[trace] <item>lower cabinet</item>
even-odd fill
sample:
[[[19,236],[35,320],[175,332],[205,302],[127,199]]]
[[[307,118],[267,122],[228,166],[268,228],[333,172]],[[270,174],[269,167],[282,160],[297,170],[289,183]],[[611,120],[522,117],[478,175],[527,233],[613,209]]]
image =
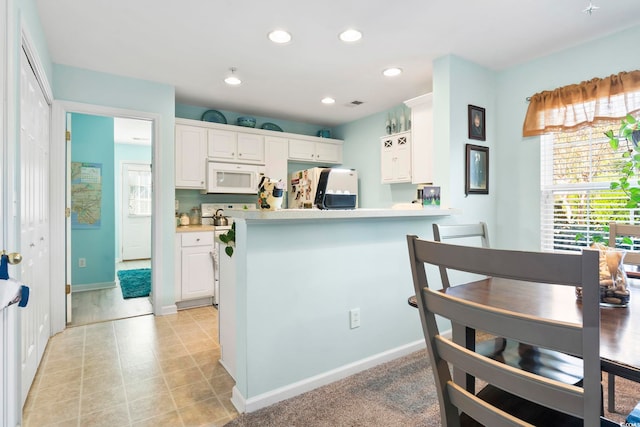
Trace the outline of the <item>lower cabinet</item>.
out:
[[[210,232],[190,232],[178,233],[176,237],[176,291],[178,291],[176,296],[178,301],[183,301],[201,298],[213,298],[214,292],[214,265],[213,261],[214,241],[214,234],[211,230]]]

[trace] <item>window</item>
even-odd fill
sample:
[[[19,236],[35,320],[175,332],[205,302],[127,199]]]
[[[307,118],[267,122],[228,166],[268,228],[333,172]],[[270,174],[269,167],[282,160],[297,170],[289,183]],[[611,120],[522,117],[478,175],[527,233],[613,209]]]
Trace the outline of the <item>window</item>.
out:
[[[604,134],[606,130],[619,128],[620,120],[602,121],[595,125],[570,132],[559,132],[542,136],[541,153],[541,236],[542,250],[578,250],[594,241],[608,240],[608,222],[640,223],[640,210],[625,208],[627,196],[620,190],[610,190],[610,182],[617,181],[623,152],[628,148],[622,141],[617,152],[613,150]]]
[[[147,170],[144,171],[132,169],[127,170],[127,175],[129,190],[129,195],[128,212],[129,216],[151,216],[151,172]]]

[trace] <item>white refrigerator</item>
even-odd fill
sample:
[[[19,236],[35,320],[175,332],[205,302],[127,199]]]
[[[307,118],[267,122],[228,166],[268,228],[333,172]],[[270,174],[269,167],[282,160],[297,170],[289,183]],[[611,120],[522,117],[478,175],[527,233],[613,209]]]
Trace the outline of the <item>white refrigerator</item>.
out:
[[[290,175],[288,185],[288,209],[310,209],[314,207],[315,196],[317,186],[321,171],[326,168],[316,167],[295,172]]]

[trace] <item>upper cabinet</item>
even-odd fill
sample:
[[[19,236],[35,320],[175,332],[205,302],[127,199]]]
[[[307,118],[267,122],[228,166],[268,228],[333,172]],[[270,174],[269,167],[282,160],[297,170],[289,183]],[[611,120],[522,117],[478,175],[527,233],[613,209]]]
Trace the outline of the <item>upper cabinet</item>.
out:
[[[342,163],[342,141],[335,140],[330,142],[295,139],[289,139],[289,159],[292,160],[310,163],[338,164]]]
[[[432,92],[412,99],[405,101],[405,105],[411,108],[411,182],[415,184],[429,183],[433,183],[434,179],[434,149],[433,126],[433,101]]]
[[[216,160],[245,162],[263,164],[265,163],[265,154],[264,135],[246,133],[217,129],[208,129],[207,157]]]
[[[207,146],[207,129],[196,127],[176,124],[175,131],[175,188],[200,189],[205,189]]]
[[[219,162],[256,164],[265,165],[267,177],[287,180],[287,161],[326,165],[341,164],[343,155],[343,141],[334,139],[243,127],[179,118],[175,118],[176,173],[176,188],[206,189],[206,160]]]
[[[408,182],[412,182],[412,167],[411,132],[403,132],[386,136],[381,138],[381,181],[383,184]]]
[[[281,180],[286,183],[288,179],[288,140],[285,138],[270,136],[265,136],[265,176],[273,180]]]

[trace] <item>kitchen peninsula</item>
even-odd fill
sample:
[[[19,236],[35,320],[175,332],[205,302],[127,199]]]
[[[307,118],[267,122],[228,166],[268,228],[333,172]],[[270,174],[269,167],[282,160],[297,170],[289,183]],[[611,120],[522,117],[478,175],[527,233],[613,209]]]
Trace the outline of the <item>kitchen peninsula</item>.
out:
[[[232,400],[240,412],[250,412],[424,347],[424,341],[417,313],[408,306],[407,299],[414,292],[407,254],[406,234],[432,237],[432,223],[457,212],[447,209],[394,210],[390,209],[357,209],[353,210],[323,210],[241,211],[230,213],[236,224],[236,242],[233,257],[221,254],[220,340],[222,349],[222,363],[236,380]],[[359,326],[354,323],[354,315],[358,318]]]

